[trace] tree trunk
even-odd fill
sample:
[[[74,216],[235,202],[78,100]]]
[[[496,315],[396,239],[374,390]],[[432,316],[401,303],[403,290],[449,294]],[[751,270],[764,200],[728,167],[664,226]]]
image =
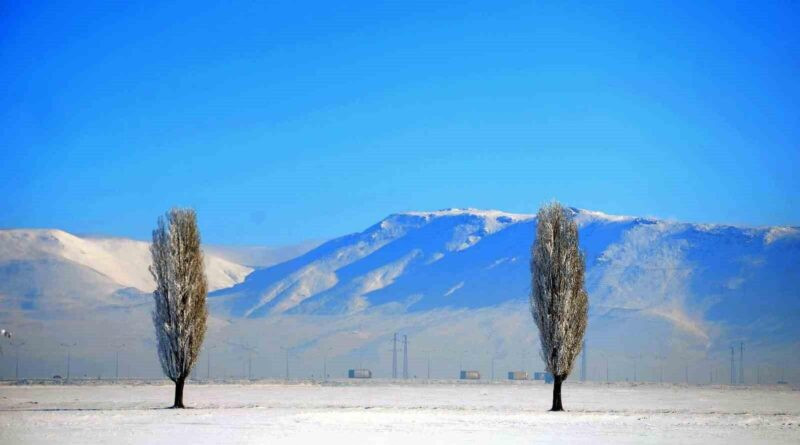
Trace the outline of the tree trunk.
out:
[[[559,375],[555,375],[554,377],[553,396],[552,407],[550,411],[563,411],[561,396],[561,390],[562,384],[564,377]]]
[[[185,377],[181,377],[176,380],[174,404],[171,408],[185,408],[183,404],[183,394],[185,379]]]

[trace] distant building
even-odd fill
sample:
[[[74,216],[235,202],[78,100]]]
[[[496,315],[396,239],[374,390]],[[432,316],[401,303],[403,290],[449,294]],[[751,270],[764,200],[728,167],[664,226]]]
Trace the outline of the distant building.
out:
[[[529,375],[527,371],[509,371],[508,374],[508,379],[511,380],[527,380],[529,379]]]
[[[468,370],[468,371],[463,370],[461,371],[460,372],[460,379],[465,380],[478,380],[480,379],[480,375],[479,371],[472,370]]]
[[[368,369],[350,369],[348,372],[348,378],[363,379],[367,379],[372,378],[372,372]]]
[[[535,372],[534,375],[534,380],[544,380],[546,384],[547,383],[552,383],[554,379],[553,378],[552,374],[551,374],[547,372]]]

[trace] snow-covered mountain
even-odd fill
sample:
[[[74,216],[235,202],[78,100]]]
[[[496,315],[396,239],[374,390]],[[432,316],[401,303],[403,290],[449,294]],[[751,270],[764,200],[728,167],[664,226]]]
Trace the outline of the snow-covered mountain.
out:
[[[155,285],[148,269],[151,261],[148,242],[119,238],[82,238],[60,230],[45,229],[0,230],[0,294],[4,308],[15,307],[25,309],[82,306],[97,304],[113,304],[124,302],[124,295],[153,292]],[[242,281],[254,269],[211,255],[206,255],[205,262],[209,288],[213,290],[230,287]]]
[[[480,308],[496,306],[511,301],[525,301],[529,291],[529,250],[535,233],[535,216],[470,209],[450,209],[432,212],[410,212],[394,214],[362,232],[332,240],[295,259],[253,272],[241,284],[211,294],[217,311],[236,317],[261,317],[272,314],[347,314],[370,308],[408,312],[415,312],[446,308]],[[570,208],[580,228],[581,245],[587,256],[587,282],[593,317],[617,317],[626,314],[658,319],[702,341],[709,341],[720,325],[753,335],[764,334],[798,338],[799,329],[790,321],[800,314],[800,232],[797,227],[767,227],[759,228],[693,224],[614,215]]]
[[[296,257],[264,267],[276,259],[272,250],[206,247],[212,318],[207,336],[221,372],[241,373],[242,350],[230,345],[246,343],[258,349],[263,361],[257,365],[263,375],[282,375],[283,347],[291,347],[295,367],[311,375],[325,354],[336,373],[361,362],[385,377],[391,364],[387,349],[393,332],[409,333],[412,367],[420,368],[421,350],[434,354],[433,376],[455,376],[454,362],[488,373],[493,359],[505,369],[538,369],[536,335],[527,307],[530,250],[535,230],[535,215],[468,209],[433,211],[396,213],[361,232],[330,240]],[[612,379],[631,378],[630,369],[635,359],[651,380],[663,366],[666,380],[683,381],[686,372],[692,381],[708,381],[709,372],[727,373],[731,345],[746,341],[750,362],[764,364],[763,371],[776,380],[786,365],[800,380],[800,363],[794,353],[800,341],[800,227],[746,227],[694,224],[570,209],[580,228],[580,241],[587,257],[587,285],[591,306],[588,333],[590,377],[606,376],[606,361],[611,363]],[[159,376],[152,340],[148,243],[123,239],[77,237],[58,230],[0,230],[0,322],[26,338],[44,375],[61,367],[59,343],[65,338],[82,346],[72,352],[91,373],[109,373],[109,347],[123,343],[136,358],[139,375]],[[0,376],[12,373],[12,361],[0,359]],[[249,262],[255,269],[229,260],[234,258]]]

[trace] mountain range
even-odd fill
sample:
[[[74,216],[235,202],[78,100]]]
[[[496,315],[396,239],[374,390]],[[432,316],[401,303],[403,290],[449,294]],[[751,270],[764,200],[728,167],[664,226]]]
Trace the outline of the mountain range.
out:
[[[211,332],[272,351],[277,347],[263,338],[273,336],[309,360],[321,350],[337,349],[340,356],[366,355],[383,364],[387,336],[396,330],[413,331],[429,351],[458,348],[483,348],[500,358],[518,354],[506,337],[520,336],[535,345],[527,314],[530,250],[535,231],[535,215],[471,209],[450,209],[427,212],[395,213],[363,231],[328,241],[281,249],[210,246],[205,248],[212,317]],[[720,360],[731,343],[741,340],[773,357],[798,345],[800,334],[800,227],[747,227],[713,224],[695,224],[649,218],[610,215],[569,207],[570,216],[578,223],[581,247],[586,254],[590,315],[588,337],[595,349],[617,354],[634,349],[662,358],[681,351],[693,354],[694,360]],[[147,242],[118,238],[80,237],[58,230],[0,230],[0,321],[24,332],[26,322],[38,321],[38,333],[48,330],[42,324],[84,318],[93,311],[109,318],[127,312],[128,324],[136,326],[137,337],[148,338],[147,315],[153,283],[148,271],[149,255]],[[85,322],[76,336],[92,334]]]
[[[242,282],[210,294],[216,309],[235,317],[259,317],[285,313],[344,314],[376,307],[392,307],[405,311],[423,311],[441,308],[476,308],[494,306],[511,300],[525,301],[529,291],[529,252],[535,232],[535,216],[469,209],[451,209],[432,212],[409,212],[392,215],[362,232],[332,240],[290,261],[253,271]],[[587,258],[587,286],[594,315],[618,311],[638,311],[665,319],[677,327],[701,337],[708,337],[713,324],[719,322],[757,331],[759,324],[776,323],[769,330],[786,331],[787,338],[797,333],[788,321],[800,314],[800,230],[796,227],[768,227],[758,228],[672,222],[649,218],[617,216],[572,208],[568,210],[579,225],[581,246]]]

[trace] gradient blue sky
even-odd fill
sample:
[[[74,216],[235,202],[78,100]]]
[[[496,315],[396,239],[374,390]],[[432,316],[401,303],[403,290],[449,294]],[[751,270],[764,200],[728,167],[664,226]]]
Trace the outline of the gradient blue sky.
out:
[[[530,213],[548,199],[606,212],[674,218],[689,221],[752,224],[800,224],[800,26],[800,3],[792,1],[727,3],[685,2],[576,3],[520,2],[273,2],[209,3],[196,0],[165,5],[104,2],[2,1],[0,21],[0,227],[53,227],[75,232],[147,238],[158,215],[173,205],[196,207],[206,243],[277,244],[332,237],[362,229],[394,211],[468,206]]]

